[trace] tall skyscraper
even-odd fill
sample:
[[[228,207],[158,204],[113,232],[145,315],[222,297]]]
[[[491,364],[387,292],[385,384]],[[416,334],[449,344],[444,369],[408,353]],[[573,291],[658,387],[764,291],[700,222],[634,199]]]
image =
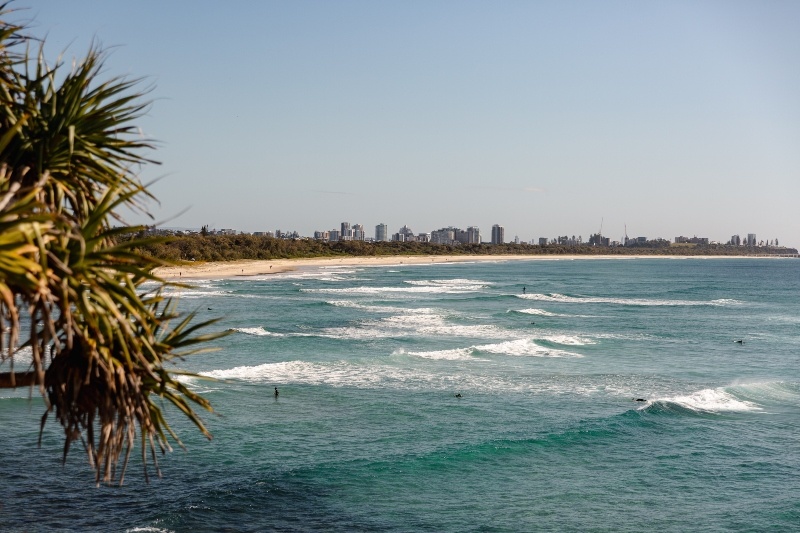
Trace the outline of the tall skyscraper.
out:
[[[467,228],[467,239],[468,243],[473,244],[480,244],[481,240],[479,227],[471,226]]]
[[[492,241],[491,239],[492,244],[504,244],[504,228],[498,224],[494,224],[492,228]]]
[[[380,242],[381,241],[389,241],[388,227],[385,223],[381,223],[375,226],[375,240]]]
[[[341,225],[340,240],[352,240],[352,233],[351,228],[349,222],[342,222]]]

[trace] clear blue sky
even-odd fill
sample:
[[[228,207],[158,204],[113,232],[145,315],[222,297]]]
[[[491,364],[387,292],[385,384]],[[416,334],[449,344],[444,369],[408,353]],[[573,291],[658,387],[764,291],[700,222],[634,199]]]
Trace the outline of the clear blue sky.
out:
[[[624,235],[669,238],[698,235],[724,241],[737,232],[800,247],[800,2],[794,1],[319,1],[228,1],[32,0],[14,2],[20,17],[33,19],[34,34],[47,36],[47,55],[52,59],[66,49],[66,58],[82,55],[93,38],[114,50],[107,63],[108,73],[148,77],[155,103],[141,125],[147,135],[162,142],[154,157],[164,164],[141,170],[144,181],[165,177],[152,188],[162,204],[151,208],[158,219],[170,219],[167,226],[233,228],[245,231],[296,230],[305,235],[338,227],[341,221],[365,224],[369,236],[382,221],[394,232],[405,223],[418,233],[448,226],[479,225],[486,240],[496,222],[506,227],[506,240],[590,234],[599,230],[614,240]]]

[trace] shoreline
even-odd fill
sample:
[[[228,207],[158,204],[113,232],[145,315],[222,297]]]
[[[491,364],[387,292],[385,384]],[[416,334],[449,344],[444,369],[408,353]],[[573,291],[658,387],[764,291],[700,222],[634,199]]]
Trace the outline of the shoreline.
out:
[[[540,261],[569,260],[620,260],[643,259],[736,259],[740,258],[763,259],[770,257],[720,255],[716,256],[641,255],[461,255],[455,256],[439,255],[433,256],[414,255],[410,256],[355,256],[328,258],[311,258],[206,262],[195,264],[155,268],[154,274],[166,280],[172,281],[204,279],[232,279],[243,277],[265,276],[284,273],[309,268],[326,268],[344,266],[381,266],[439,264],[473,262]]]

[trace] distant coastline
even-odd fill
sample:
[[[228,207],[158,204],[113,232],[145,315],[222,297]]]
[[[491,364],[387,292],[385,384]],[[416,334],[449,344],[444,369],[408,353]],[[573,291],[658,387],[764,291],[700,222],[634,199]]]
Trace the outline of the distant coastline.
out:
[[[390,258],[417,257],[426,258],[426,262],[441,262],[485,258],[491,260],[514,258],[526,259],[547,258],[627,257],[790,256],[799,254],[795,248],[772,246],[741,246],[717,244],[671,244],[666,241],[656,246],[609,246],[548,244],[540,245],[507,243],[501,244],[440,244],[425,242],[377,242],[353,240],[330,242],[308,239],[281,239],[265,236],[241,235],[199,235],[150,238],[146,233],[129,236],[133,239],[143,239],[137,250],[144,255],[186,266],[196,263],[246,261],[320,260],[327,259],[346,261],[356,258],[368,259],[374,264],[375,258]]]
[[[528,255],[514,254],[510,255],[444,255],[428,256],[414,255],[378,256],[368,257],[358,256],[261,260],[240,260],[230,261],[192,262],[156,269],[155,274],[162,278],[174,281],[200,279],[216,279],[266,276],[300,270],[359,266],[360,267],[442,264],[474,262],[599,260],[626,260],[658,258],[679,260],[684,259],[778,258],[781,256],[733,255],[644,255],[630,254],[602,255],[598,254],[558,255]]]

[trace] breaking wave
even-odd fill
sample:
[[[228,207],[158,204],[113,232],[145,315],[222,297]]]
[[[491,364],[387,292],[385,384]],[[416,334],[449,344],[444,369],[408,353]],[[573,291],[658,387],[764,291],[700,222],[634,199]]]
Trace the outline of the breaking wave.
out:
[[[249,328],[231,328],[228,330],[249,335],[258,336],[272,336],[277,337],[286,336],[283,334],[270,332],[266,330],[262,327],[253,327]]]
[[[723,388],[705,389],[689,394],[649,400],[639,410],[672,412],[687,411],[698,413],[715,413],[761,411],[762,407],[750,401],[738,398]]]
[[[537,301],[555,302],[562,303],[594,303],[613,304],[635,306],[719,306],[738,305],[743,302],[731,299],[719,299],[708,301],[678,300],[654,299],[630,298],[620,298],[580,296],[569,296],[557,293],[547,294],[535,294],[529,294],[515,295],[519,298]]]

